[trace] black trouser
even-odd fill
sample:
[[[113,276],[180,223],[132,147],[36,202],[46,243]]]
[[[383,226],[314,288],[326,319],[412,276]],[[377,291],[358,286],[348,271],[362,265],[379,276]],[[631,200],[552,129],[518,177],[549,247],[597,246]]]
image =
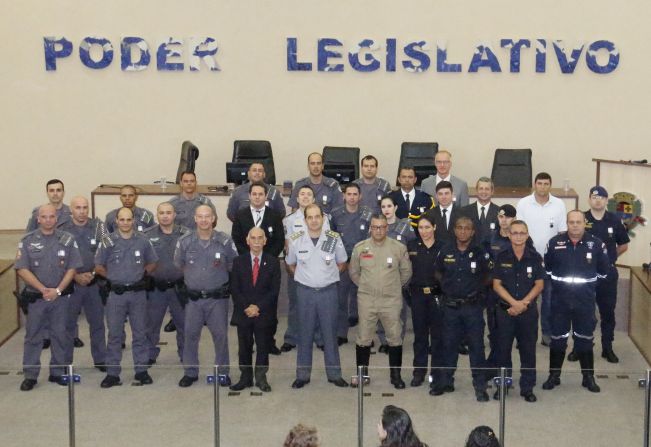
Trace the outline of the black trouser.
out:
[[[256,354],[255,367],[268,367],[269,363],[269,350],[272,337],[272,331],[274,326],[268,321],[261,324],[255,317],[237,325],[238,343],[238,357],[240,368],[243,372],[247,371],[250,372],[253,365],[253,360],[252,358],[254,341],[256,346]]]
[[[526,311],[516,316],[511,316],[499,305],[496,311],[497,364],[494,366],[510,368],[507,375],[511,375],[511,353],[514,338],[518,343],[521,367],[521,371],[519,384],[521,392],[531,391],[536,384],[536,346],[538,331],[538,308],[533,302]]]
[[[600,318],[602,350],[607,350],[612,349],[612,343],[614,339],[615,319],[615,310],[617,298],[618,273],[617,268],[613,266],[609,270],[606,278],[597,280],[596,293],[596,302],[598,306]]]
[[[414,368],[414,375],[420,374],[424,376],[427,372],[428,364],[428,357],[431,351],[432,385],[436,384],[440,375],[440,369],[443,365],[443,308],[441,303],[437,304],[436,298],[441,298],[433,294],[425,294],[422,288],[411,288],[412,318],[414,333],[414,341],[413,345],[414,355],[413,364]]]

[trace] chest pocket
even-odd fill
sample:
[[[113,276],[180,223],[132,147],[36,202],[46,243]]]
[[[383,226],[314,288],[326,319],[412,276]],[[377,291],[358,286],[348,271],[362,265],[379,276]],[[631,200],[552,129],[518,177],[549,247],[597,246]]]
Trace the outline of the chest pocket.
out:
[[[198,252],[195,250],[188,250],[186,253],[186,263],[194,265],[197,262],[198,258]]]
[[[94,253],[97,251],[98,245],[97,241],[94,237],[90,236],[88,236],[88,240],[89,248],[92,253]]]
[[[306,263],[310,256],[310,251],[308,250],[298,250],[296,256],[298,261],[299,261],[304,264],[305,263]]]
[[[122,251],[118,249],[113,249],[108,257],[108,261],[106,261],[110,264],[117,264],[121,262],[123,257],[123,255]]]
[[[376,256],[372,254],[361,254],[360,257],[360,267],[365,268],[373,268],[376,264]]]
[[[42,249],[35,249],[30,247],[29,250],[28,248],[29,252],[30,264],[34,267],[38,267],[43,265],[44,254]]]
[[[335,259],[335,254],[333,253],[326,252],[322,250],[318,250],[321,257],[326,263],[327,265],[331,265],[336,262]]]
[[[143,253],[139,250],[134,250],[133,253],[133,258],[135,263],[138,264],[142,264],[143,262]]]

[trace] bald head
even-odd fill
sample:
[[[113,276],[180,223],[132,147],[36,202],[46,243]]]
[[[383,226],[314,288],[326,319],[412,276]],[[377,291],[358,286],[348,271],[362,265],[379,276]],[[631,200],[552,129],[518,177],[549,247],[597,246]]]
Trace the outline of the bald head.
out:
[[[84,225],[87,223],[89,215],[89,205],[88,200],[84,197],[80,196],[76,196],[71,199],[70,205],[73,221],[76,225]]]
[[[162,202],[157,207],[157,219],[160,226],[164,229],[168,229],[173,226],[176,215],[174,208],[172,204],[168,202]]]
[[[194,217],[197,228],[201,231],[211,231],[213,227],[216,223],[217,218],[213,210],[210,206],[205,205],[201,205],[196,208]]]
[[[46,204],[39,207],[38,214],[38,221],[39,227],[44,234],[52,234],[56,226],[57,220],[56,209],[54,205],[50,204]]]
[[[116,218],[117,225],[120,232],[124,235],[131,234],[133,230],[133,213],[131,209],[123,207],[118,210]]]

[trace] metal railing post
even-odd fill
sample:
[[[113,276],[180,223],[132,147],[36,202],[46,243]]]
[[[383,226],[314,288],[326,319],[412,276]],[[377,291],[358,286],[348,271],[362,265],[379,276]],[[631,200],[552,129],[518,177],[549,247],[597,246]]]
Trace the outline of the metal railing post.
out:
[[[214,379],[213,383],[214,403],[214,443],[215,447],[220,447],[220,431],[219,408],[219,386],[220,388],[219,379],[218,367],[216,364],[214,367]]]
[[[358,383],[358,447],[363,447],[363,401],[364,393],[363,395],[364,383],[364,378],[363,374],[364,366],[358,366],[358,377],[357,375]]]
[[[499,427],[499,437],[500,445],[503,447],[505,446],[505,418],[506,396],[507,392],[506,375],[506,368],[501,366],[500,371],[500,385],[499,390],[500,404]]]
[[[73,365],[71,364],[67,366],[68,388],[68,406],[69,428],[69,447],[75,447],[75,443],[76,439],[75,434],[75,409],[74,386],[74,376]]]
[[[643,443],[644,447],[650,447],[650,424],[651,402],[651,370],[646,370],[645,396],[644,422],[644,436]]]

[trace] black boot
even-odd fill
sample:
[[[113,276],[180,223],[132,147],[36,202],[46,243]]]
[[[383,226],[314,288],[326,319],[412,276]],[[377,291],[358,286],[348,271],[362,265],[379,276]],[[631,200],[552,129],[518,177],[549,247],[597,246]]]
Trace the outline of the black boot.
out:
[[[253,387],[253,380],[252,367],[248,366],[240,367],[241,373],[240,378],[238,382],[230,386],[230,389],[234,391],[241,391],[249,387]]]
[[[255,384],[261,391],[266,392],[271,392],[271,387],[268,382],[266,376],[267,370],[268,372],[268,367],[264,366],[255,366]]]
[[[368,377],[368,367],[370,359],[371,351],[371,347],[365,347],[356,345],[356,363],[357,367],[363,366],[363,370],[362,374],[364,377]],[[359,379],[357,378],[358,369],[355,376],[351,382],[351,387],[357,387]],[[370,384],[370,379],[364,381],[364,385]]]
[[[550,367],[549,371],[550,373],[548,379],[543,383],[542,388],[545,390],[550,390],[557,386],[561,383],[560,379],[561,371],[565,356],[565,352],[556,350],[550,350]]]
[[[605,346],[602,348],[602,352],[601,356],[606,359],[609,363],[618,363],[619,361],[618,357],[617,357],[612,348],[612,346]]]
[[[405,389],[405,383],[401,377],[402,355],[402,346],[390,346],[388,354],[389,355],[390,375],[390,380],[392,385],[397,389]]]
[[[578,354],[583,378],[582,382],[582,386],[586,388],[591,392],[597,393],[600,392],[600,387],[596,384],[594,376],[594,355],[592,350],[588,352],[583,352]]]
[[[579,357],[577,353],[573,349],[567,356],[567,360],[570,362],[574,362],[578,361]]]

